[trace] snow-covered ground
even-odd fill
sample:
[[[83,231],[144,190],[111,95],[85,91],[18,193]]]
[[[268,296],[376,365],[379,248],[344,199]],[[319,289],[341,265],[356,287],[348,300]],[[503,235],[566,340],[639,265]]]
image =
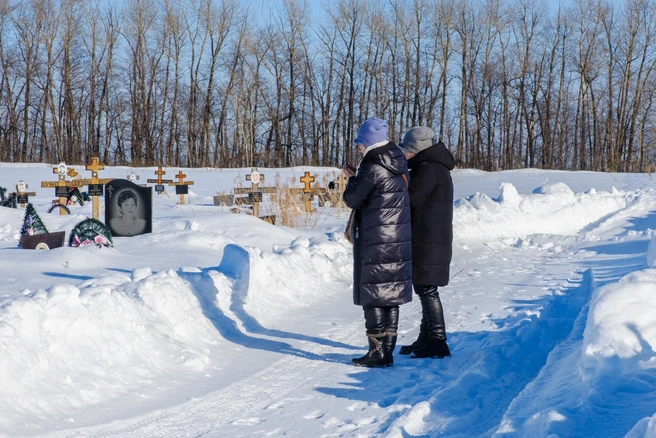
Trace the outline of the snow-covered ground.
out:
[[[338,437],[494,436],[629,437],[656,436],[656,189],[651,175],[526,170],[491,173],[468,170],[453,171],[456,190],[454,259],[450,286],[441,289],[452,356],[444,359],[414,359],[396,354],[394,368],[366,369],[350,366],[350,359],[366,352],[362,310],[351,302],[351,248],[342,235],[347,215],[343,209],[320,207],[302,230],[276,225],[213,205],[213,195],[251,184],[244,179],[251,169],[167,169],[166,179],[182,170],[193,183],[183,206],[174,194],[153,195],[153,233],[134,237],[114,237],[115,248],[91,246],[40,251],[17,249],[24,209],[0,208],[0,432],[1,437]],[[12,191],[21,179],[38,195],[30,199],[49,231],[67,231],[91,214],[91,203],[72,207],[70,216],[47,213],[54,189],[42,189],[39,182],[55,180],[51,165],[24,165],[0,163],[0,185]],[[420,318],[419,301],[401,307],[399,345],[414,341]],[[276,179],[296,181],[307,170],[322,182],[338,169],[301,168],[260,170],[269,185]],[[134,170],[143,184],[157,169],[114,167],[101,171],[100,177],[124,178]],[[265,201],[261,214],[275,212]],[[91,174],[79,165],[81,178]]]

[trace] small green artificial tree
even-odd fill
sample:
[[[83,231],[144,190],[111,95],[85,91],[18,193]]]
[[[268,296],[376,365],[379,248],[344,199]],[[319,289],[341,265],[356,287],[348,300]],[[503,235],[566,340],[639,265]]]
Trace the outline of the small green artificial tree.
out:
[[[26,207],[22,228],[20,234],[22,236],[31,235],[35,235],[48,233],[47,229],[31,203],[28,203]]]

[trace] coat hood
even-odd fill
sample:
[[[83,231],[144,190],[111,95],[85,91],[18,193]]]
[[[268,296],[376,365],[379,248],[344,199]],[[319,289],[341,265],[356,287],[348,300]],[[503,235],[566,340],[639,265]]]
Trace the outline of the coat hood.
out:
[[[395,175],[400,175],[408,172],[408,163],[403,152],[399,149],[395,143],[390,142],[385,145],[375,148],[367,152],[365,156],[363,157],[362,162],[373,161],[385,168]]]
[[[420,163],[428,161],[440,163],[450,171],[454,169],[455,165],[455,159],[453,155],[445,145],[443,142],[439,142],[418,153],[412,158],[408,160],[408,167],[412,168]]]

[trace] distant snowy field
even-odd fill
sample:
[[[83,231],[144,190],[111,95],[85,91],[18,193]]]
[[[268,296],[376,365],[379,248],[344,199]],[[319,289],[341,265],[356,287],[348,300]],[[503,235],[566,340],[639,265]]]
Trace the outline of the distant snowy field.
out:
[[[347,214],[343,209],[317,206],[309,227],[298,229],[275,225],[213,205],[213,195],[229,193],[234,186],[249,187],[249,169],[166,169],[168,179],[182,170],[192,182],[183,206],[170,186],[168,194],[153,194],[153,233],[132,237],[114,237],[115,248],[80,247],[37,251],[16,248],[25,209],[0,208],[0,437],[222,437],[287,436],[312,437],[521,436],[656,437],[656,175],[525,170],[490,173],[470,170],[455,170],[454,253],[451,285],[440,289],[453,357],[415,360],[396,354],[393,369],[363,369],[350,366],[350,358],[364,354],[366,342],[362,312],[351,299],[352,249],[342,236]],[[22,179],[38,195],[30,199],[49,231],[69,231],[91,213],[91,204],[70,206],[71,215],[47,213],[55,190],[40,188],[41,181],[55,181],[51,165],[0,164],[0,185],[11,192]],[[308,170],[322,184],[338,175],[338,169],[300,167],[285,169],[259,169],[267,186],[279,179],[297,181]],[[415,340],[421,312],[417,300],[401,307],[399,345]],[[139,176],[138,185],[156,177],[154,168],[107,167],[99,177],[126,178],[132,171]],[[261,215],[274,213],[265,196]],[[82,166],[75,166],[81,178],[92,176]]]

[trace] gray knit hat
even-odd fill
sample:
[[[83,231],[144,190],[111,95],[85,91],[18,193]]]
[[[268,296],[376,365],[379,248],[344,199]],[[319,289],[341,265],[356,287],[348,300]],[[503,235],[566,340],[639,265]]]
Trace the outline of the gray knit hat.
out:
[[[404,136],[402,142],[398,146],[404,151],[415,153],[415,154],[424,150],[433,145],[434,132],[429,127],[419,126],[410,129]]]

